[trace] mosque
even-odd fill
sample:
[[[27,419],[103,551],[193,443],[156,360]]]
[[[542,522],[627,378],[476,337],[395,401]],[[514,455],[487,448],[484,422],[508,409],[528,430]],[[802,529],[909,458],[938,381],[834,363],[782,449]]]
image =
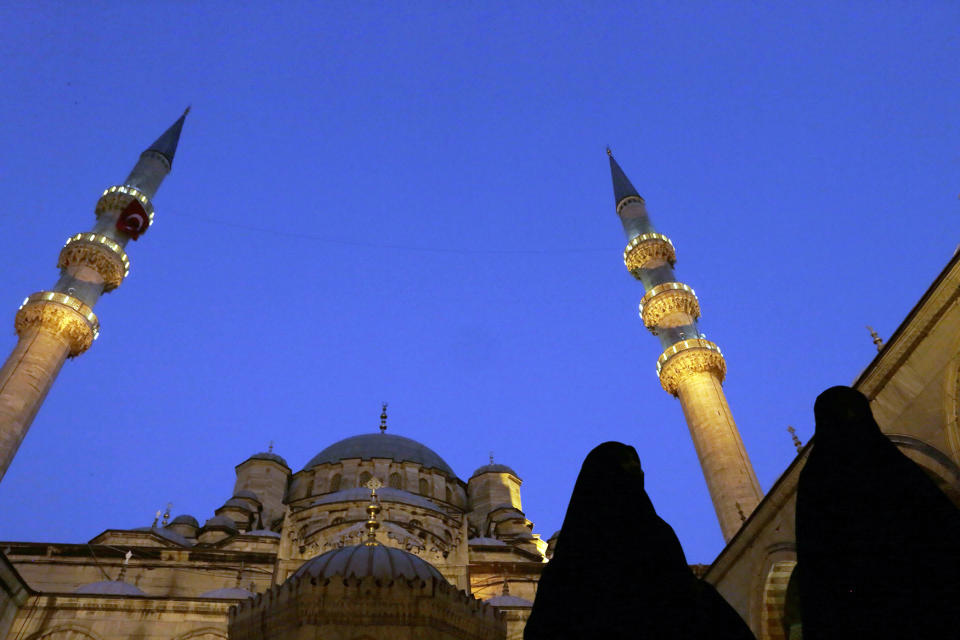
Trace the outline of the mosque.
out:
[[[152,526],[129,530],[107,529],[86,543],[0,542],[0,638],[59,640],[174,639],[489,639],[521,638],[541,574],[562,534],[539,534],[522,509],[520,473],[492,460],[463,480],[428,446],[392,432],[384,405],[379,431],[331,443],[297,471],[273,450],[253,454],[236,466],[236,483],[208,518],[160,513]],[[680,401],[727,546],[708,568],[698,568],[763,640],[803,637],[792,578],[796,561],[794,523],[797,477],[813,444],[808,442],[765,495],[761,490],[721,387],[727,367],[720,347],[704,338],[698,326],[700,310],[695,292],[675,276],[676,251],[670,239],[653,227],[644,201],[611,154],[610,162],[617,213],[627,236],[624,264],[645,290],[640,305],[643,324],[662,343],[657,368],[663,389]],[[93,307],[102,295],[118,288],[128,271],[127,243],[148,231],[153,215],[151,200],[172,166],[186,112],[141,155],[126,181],[102,191],[93,230],[69,237],[59,256],[60,277],[51,289],[29,295],[15,316],[18,343],[0,371],[0,479],[4,474],[63,363],[90,348],[100,329]],[[960,305],[960,259],[956,254],[852,385],[868,397],[878,422],[891,440],[960,505]]]

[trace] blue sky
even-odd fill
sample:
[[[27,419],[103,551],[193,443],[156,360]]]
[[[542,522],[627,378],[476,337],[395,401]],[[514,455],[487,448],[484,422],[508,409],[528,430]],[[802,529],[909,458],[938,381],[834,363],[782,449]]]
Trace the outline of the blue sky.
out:
[[[678,252],[677,272],[701,297],[702,328],[728,355],[727,395],[762,486],[768,489],[795,454],[786,426],[793,424],[804,441],[813,433],[812,401],[827,386],[851,382],[876,353],[864,324],[888,337],[949,259],[958,243],[960,131],[957,124],[960,5],[951,2],[669,3],[195,3],[8,4],[0,9],[0,114],[1,300],[8,310],[9,329],[0,333],[0,352],[14,347],[13,314],[25,295],[53,286],[58,249],[70,234],[90,229],[99,192],[122,181],[142,150],[192,103],[173,171],[155,198],[156,224],[128,249],[133,269],[122,287],[97,304],[103,334],[87,354],[66,364],[0,489],[0,539],[83,542],[108,527],[144,526],[166,502],[204,521],[232,493],[234,466],[272,441],[296,470],[330,442],[377,428],[380,401],[390,401],[390,431],[428,443],[465,479],[493,453],[523,476],[524,510],[544,537],[558,529],[581,461],[592,446],[613,438],[637,447],[655,506],[677,532],[691,562],[710,562],[723,543],[679,404],[661,390],[653,367],[660,350],[635,313],[643,288],[626,272],[604,148],[608,143]]]

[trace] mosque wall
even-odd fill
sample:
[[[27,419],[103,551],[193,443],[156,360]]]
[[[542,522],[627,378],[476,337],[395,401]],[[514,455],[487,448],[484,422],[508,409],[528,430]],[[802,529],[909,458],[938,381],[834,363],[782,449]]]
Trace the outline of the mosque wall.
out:
[[[238,577],[242,588],[256,592],[265,590],[270,586],[274,564],[272,555],[207,551],[176,550],[130,547],[133,555],[124,573],[124,581],[140,589],[149,596],[166,597],[195,597],[212,590],[237,586]],[[7,545],[7,557],[30,588],[42,592],[71,593],[82,585],[108,580],[117,580],[122,571],[124,549],[98,545],[51,545],[40,543],[15,543]]]
[[[11,631],[16,633],[16,638],[30,640],[126,640],[133,637],[143,640],[227,640],[227,617],[232,601],[202,601],[186,599],[49,594],[35,595],[21,608]]]

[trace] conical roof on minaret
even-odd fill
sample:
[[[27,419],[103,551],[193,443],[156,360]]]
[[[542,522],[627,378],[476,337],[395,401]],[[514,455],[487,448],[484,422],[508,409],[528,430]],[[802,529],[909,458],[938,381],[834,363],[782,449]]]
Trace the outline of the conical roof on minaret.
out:
[[[172,164],[177,148],[185,118],[190,110],[189,105],[182,115],[146,150],[149,151],[155,151],[160,153],[166,157],[172,168]]]
[[[609,159],[615,197],[615,204],[619,204],[624,198],[631,196],[639,197],[639,194],[619,165],[613,156],[609,146],[607,152]]]

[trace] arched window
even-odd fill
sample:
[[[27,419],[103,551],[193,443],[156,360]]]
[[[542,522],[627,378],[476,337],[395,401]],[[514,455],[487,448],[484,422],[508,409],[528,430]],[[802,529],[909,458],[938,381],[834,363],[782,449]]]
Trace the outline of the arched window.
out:
[[[770,568],[764,585],[761,620],[761,640],[787,640],[791,638],[790,623],[787,619],[785,608],[787,589],[796,565],[794,560],[783,560],[774,563]]]
[[[428,495],[430,494],[428,481],[424,478],[419,478],[419,493],[422,495]]]
[[[453,496],[451,490],[449,486],[445,486],[445,501],[449,503],[451,503],[453,499]]]
[[[389,487],[395,489],[402,489],[402,481],[401,477],[399,473],[395,472],[389,475],[388,483]]]
[[[360,474],[359,479],[359,486],[366,487],[367,483],[371,480],[372,476],[370,472],[365,471]]]
[[[331,492],[340,490],[342,481],[341,474],[335,474],[330,481],[329,489]]]

